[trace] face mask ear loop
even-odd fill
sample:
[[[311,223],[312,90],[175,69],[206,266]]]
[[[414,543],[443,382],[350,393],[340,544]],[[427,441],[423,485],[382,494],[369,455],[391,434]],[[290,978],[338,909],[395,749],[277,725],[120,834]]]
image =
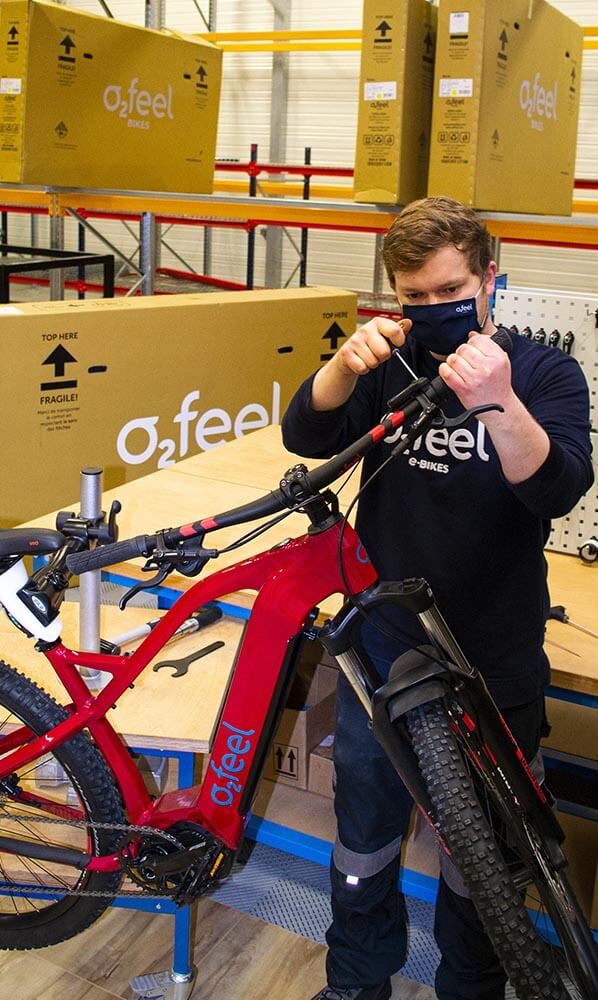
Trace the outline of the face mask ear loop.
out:
[[[490,314],[489,299],[488,302],[488,307],[484,316],[483,320],[479,321],[478,320],[480,331],[482,331],[487,321]],[[484,274],[481,284],[474,297],[476,301],[480,293],[485,286],[485,276]]]

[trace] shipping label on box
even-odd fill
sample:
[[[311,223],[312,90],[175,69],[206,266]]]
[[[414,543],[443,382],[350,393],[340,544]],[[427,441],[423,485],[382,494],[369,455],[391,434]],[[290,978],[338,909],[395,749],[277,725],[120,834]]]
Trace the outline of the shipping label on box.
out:
[[[359,202],[404,203],[425,194],[430,134],[435,39],[436,35],[436,8],[426,0],[393,0],[381,5],[371,0],[365,0],[363,14],[363,35],[358,107],[358,119],[354,183],[354,199]]]
[[[583,29],[543,0],[485,0],[465,5],[458,0],[443,0],[439,10],[428,194],[453,197],[472,207],[484,210],[571,214],[579,107]]]
[[[210,193],[212,189],[221,77],[222,50],[202,40],[139,27],[37,0],[4,0],[0,5],[0,181],[28,184]]]
[[[0,381],[0,403],[5,418],[0,453],[5,471],[0,489],[0,526],[10,526],[73,503],[79,491],[79,469],[93,465],[103,468],[105,489],[110,489],[262,427],[277,423],[301,381],[319,367],[329,345],[332,328],[337,341],[353,334],[356,324],[356,294],[332,288],[291,289],[23,304],[0,308],[0,349],[11,376]],[[273,487],[283,470],[273,469]]]

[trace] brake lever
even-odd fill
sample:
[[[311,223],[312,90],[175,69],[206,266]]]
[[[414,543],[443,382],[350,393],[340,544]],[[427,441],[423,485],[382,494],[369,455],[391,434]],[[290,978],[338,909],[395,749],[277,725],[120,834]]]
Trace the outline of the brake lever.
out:
[[[150,580],[145,581],[141,580],[125,593],[119,602],[119,610],[124,610],[128,602],[137,594],[142,591],[156,587],[163,583],[166,578],[174,569],[173,565],[167,563],[161,567],[158,573]],[[148,560],[142,571],[149,571],[152,566],[152,560]]]
[[[504,412],[504,408],[499,404],[488,404],[472,408],[463,411],[455,417],[451,418],[447,417],[441,409],[437,416],[433,418],[431,425],[434,427],[451,428],[455,428],[461,426],[467,422],[472,416],[476,416],[482,413],[491,411]]]

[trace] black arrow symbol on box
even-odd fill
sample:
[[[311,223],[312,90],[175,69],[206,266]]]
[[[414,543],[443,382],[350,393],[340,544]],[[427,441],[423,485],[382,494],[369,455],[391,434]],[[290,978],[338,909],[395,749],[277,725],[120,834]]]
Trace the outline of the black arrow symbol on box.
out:
[[[288,752],[289,767],[289,771],[291,774],[295,773],[295,769],[294,764],[296,759],[296,755],[294,753],[292,749]]]
[[[391,30],[391,26],[384,20],[377,26],[376,31],[380,31],[383,37],[385,37],[387,33]]]
[[[42,365],[53,365],[55,369],[54,376],[56,378],[64,376],[65,370],[65,365],[69,363],[75,363],[77,359],[75,359],[62,345],[58,345],[52,352],[45,361],[42,362]]]
[[[495,147],[498,145],[499,141],[499,134],[496,128],[495,130],[491,137],[492,142]]]
[[[506,32],[506,29],[504,29],[499,37],[499,41],[501,42],[501,51],[504,51],[505,48],[508,43],[508,36]]]
[[[346,335],[337,322],[335,321],[329,328],[323,336],[322,339],[330,341],[330,347],[334,352],[337,348],[339,340],[346,338]]]
[[[200,79],[202,83],[207,75],[207,71],[203,66],[199,66],[197,73],[197,74],[200,78]]]
[[[277,770],[281,772],[284,758],[284,753],[280,747],[275,751],[275,755],[277,759]]]
[[[15,39],[18,34],[18,29],[14,26],[13,26],[9,29],[8,33],[14,42]]]
[[[432,37],[429,32],[424,39],[424,44],[426,48],[428,54],[434,43]]]
[[[60,43],[59,42],[60,46],[64,47],[66,54],[69,55],[72,48],[76,47],[75,43],[68,34]]]

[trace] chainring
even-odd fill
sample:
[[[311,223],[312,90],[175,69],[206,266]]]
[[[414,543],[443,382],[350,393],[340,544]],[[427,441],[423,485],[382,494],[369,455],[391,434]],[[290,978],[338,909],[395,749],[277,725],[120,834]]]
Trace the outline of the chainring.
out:
[[[179,905],[187,904],[200,897],[215,883],[229,874],[234,858],[234,852],[196,823],[183,822],[168,828],[169,841],[147,834],[137,836],[133,833],[122,838],[118,846],[122,864],[127,876],[146,892],[170,897]]]

